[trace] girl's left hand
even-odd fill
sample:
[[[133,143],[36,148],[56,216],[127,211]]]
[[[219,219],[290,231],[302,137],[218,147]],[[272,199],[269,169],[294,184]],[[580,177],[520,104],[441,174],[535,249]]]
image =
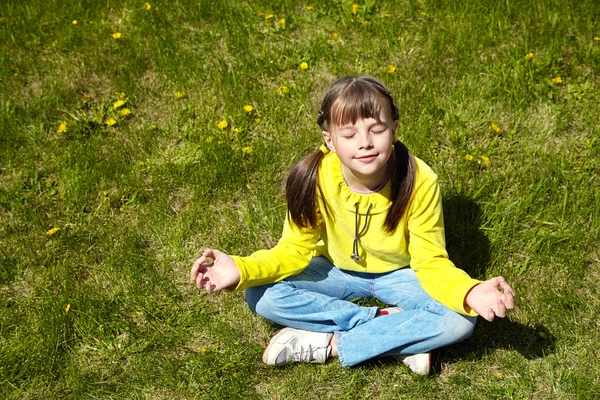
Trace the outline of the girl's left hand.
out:
[[[514,301],[515,293],[511,287],[506,283],[503,277],[495,277],[481,283],[473,287],[468,293],[465,298],[465,303],[482,317],[491,322],[496,316],[502,318],[506,316],[506,311],[514,308]]]

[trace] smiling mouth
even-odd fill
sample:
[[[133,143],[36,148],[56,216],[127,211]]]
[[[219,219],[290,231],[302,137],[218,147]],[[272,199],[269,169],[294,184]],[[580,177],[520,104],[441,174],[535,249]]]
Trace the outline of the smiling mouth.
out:
[[[365,155],[367,156],[356,157],[357,160],[365,162],[371,161],[377,158],[377,155]]]

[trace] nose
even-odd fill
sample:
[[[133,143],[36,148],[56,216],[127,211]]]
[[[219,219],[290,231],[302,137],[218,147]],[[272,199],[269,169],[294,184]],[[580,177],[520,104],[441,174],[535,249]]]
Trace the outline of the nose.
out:
[[[373,147],[371,136],[368,132],[364,132],[360,134],[360,138],[359,147],[361,149],[369,149]]]

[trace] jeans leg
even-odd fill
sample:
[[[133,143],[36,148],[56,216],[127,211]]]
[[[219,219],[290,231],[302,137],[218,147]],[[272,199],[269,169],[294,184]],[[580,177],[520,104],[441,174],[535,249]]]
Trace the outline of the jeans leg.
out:
[[[346,273],[333,266],[329,260],[324,257],[315,257],[307,268],[299,274],[273,284],[246,289],[246,300],[250,309],[265,318],[281,325],[310,331],[321,332],[348,331],[374,318],[377,312],[377,307],[361,307],[348,300],[370,297],[368,281],[351,274]]]
[[[412,269],[405,268],[390,273],[373,275],[373,289],[375,297],[387,304],[401,307],[402,312],[382,316],[347,331],[340,330],[335,334],[340,360],[343,366],[352,366],[377,356],[422,353],[463,340],[470,336],[475,326],[476,317],[469,317],[458,314],[432,298],[422,289]]]

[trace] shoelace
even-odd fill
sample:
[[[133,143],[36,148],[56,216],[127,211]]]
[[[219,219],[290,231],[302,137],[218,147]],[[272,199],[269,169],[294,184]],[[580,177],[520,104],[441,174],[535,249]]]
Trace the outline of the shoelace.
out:
[[[327,348],[313,347],[309,345],[308,347],[308,351],[304,351],[304,347],[302,346],[300,347],[300,351],[296,352],[293,357],[293,361],[313,362],[317,362],[319,350],[323,351],[327,351]]]
[[[370,204],[367,210],[363,227],[359,233],[359,218],[358,201],[355,205],[355,235],[353,245],[353,251],[350,258],[357,263],[361,262],[360,256],[358,255],[359,251],[359,246],[358,244],[360,236],[364,233],[367,227],[368,223],[369,214],[373,204]]]

